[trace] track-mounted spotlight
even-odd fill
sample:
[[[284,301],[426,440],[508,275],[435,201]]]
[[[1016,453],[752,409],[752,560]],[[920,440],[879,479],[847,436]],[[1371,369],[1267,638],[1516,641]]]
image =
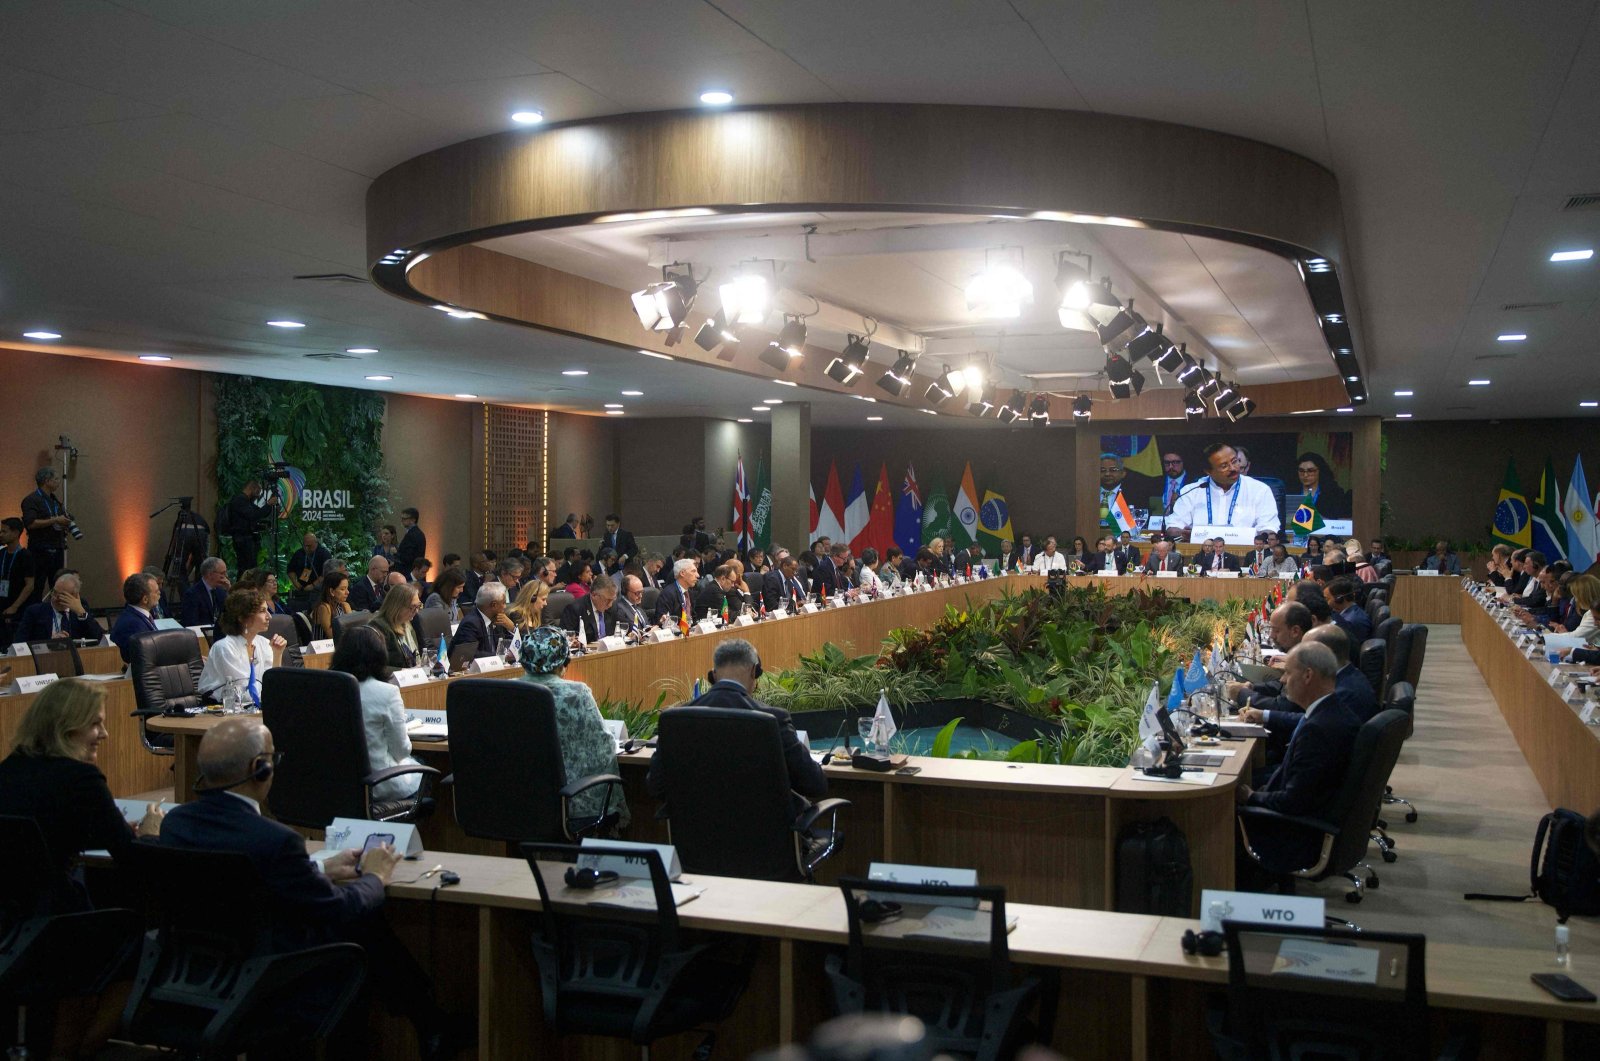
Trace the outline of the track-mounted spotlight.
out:
[[[902,398],[910,386],[915,367],[915,357],[902,350],[891,368],[883,374],[877,382],[877,386],[893,396]]]
[[[760,355],[761,361],[781,371],[790,367],[803,357],[806,332],[806,326],[803,319],[797,316],[788,316],[779,334]]]
[[[830,362],[825,371],[830,378],[845,386],[852,386],[864,371],[867,363],[870,344],[867,337],[847,333],[847,343],[841,354]]]
[[[650,284],[631,295],[635,311],[643,327],[650,331],[667,332],[683,327],[694,301],[698,285],[692,275],[692,268],[685,263],[675,262],[662,267],[662,281]],[[683,266],[684,272],[672,272],[673,266]]]

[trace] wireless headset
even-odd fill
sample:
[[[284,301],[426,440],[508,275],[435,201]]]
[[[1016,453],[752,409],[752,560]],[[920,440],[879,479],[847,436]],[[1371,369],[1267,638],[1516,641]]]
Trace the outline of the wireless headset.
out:
[[[252,782],[264,782],[272,777],[280,753],[261,753],[252,760],[250,772],[245,776],[226,784],[212,785],[207,783],[203,777],[195,783],[194,790],[198,792],[212,790],[225,791]]]
[[[599,870],[589,867],[569,867],[565,873],[564,879],[566,884],[574,889],[591,890],[601,885],[615,883],[619,878],[619,873],[609,870]]]
[[[1192,929],[1186,930],[1181,940],[1181,946],[1184,953],[1191,956],[1216,957],[1222,955],[1225,939],[1223,933],[1214,931],[1203,931],[1196,933]]]
[[[752,680],[752,684],[759,681],[764,672],[759,656],[758,655],[753,668]],[[716,684],[715,669],[707,671],[706,677],[708,686]]]

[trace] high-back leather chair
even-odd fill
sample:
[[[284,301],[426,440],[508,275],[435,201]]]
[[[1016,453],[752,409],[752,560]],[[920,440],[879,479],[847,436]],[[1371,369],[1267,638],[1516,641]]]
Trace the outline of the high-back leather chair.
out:
[[[1428,626],[1421,624],[1407,624],[1400,630],[1400,637],[1405,638],[1409,631],[1410,647],[1405,664],[1405,668],[1402,679],[1416,688],[1420,688],[1420,673],[1424,664],[1428,633]]]
[[[347,630],[370,623],[375,613],[368,611],[353,611],[339,615],[335,615],[332,620],[332,639],[336,649]]]
[[[276,750],[282,754],[267,801],[275,819],[304,828],[324,828],[336,817],[385,821],[417,822],[432,814],[434,803],[425,786],[417,797],[379,802],[372,798],[373,787],[394,777],[415,774],[429,779],[440,773],[432,767],[404,764],[374,771],[369,761],[358,681],[350,674],[322,669],[292,669],[279,667],[266,670],[261,681],[262,721],[271,732]]]
[[[141,739],[148,751],[162,755],[174,755],[173,735],[148,732],[149,718],[191,711],[203,705],[203,699],[198,693],[198,683],[204,668],[198,639],[192,631],[184,629],[150,631],[136,635],[130,642],[130,675],[136,706],[133,716],[140,718]]]
[[[270,619],[266,637],[282,636],[286,642],[282,665],[290,667],[304,667],[303,650],[294,616],[290,614],[273,614]]]
[[[564,591],[556,591],[549,594],[546,600],[541,619],[542,625],[557,625],[566,609],[576,598],[574,594]]]
[[[1388,646],[1382,639],[1374,637],[1363,642],[1358,653],[1357,666],[1372,687],[1374,695],[1381,704],[1385,693],[1385,686],[1387,675],[1387,664]]]
[[[422,609],[418,614],[418,624],[420,628],[420,647],[437,647],[441,635],[448,641],[451,633],[448,609],[437,607]]]

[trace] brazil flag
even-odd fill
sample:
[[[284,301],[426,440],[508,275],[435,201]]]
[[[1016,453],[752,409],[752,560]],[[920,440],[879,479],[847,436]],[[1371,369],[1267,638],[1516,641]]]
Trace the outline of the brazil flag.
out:
[[[987,489],[979,513],[979,524],[978,543],[984,556],[992,557],[1000,555],[1000,541],[1015,541],[1005,496]]]
[[[1522,548],[1532,548],[1531,523],[1529,507],[1514,466],[1514,460],[1508,460],[1508,466],[1504,483],[1501,489],[1493,517],[1493,538],[1495,542]]]
[[[1314,503],[1302,503],[1296,510],[1290,523],[1298,537],[1304,538],[1323,528],[1325,524],[1319,512]]]

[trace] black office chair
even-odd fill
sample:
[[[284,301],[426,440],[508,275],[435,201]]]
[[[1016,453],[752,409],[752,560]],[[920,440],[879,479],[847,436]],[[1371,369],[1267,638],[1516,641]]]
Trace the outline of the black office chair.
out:
[[[1354,889],[1346,894],[1347,901],[1359,904],[1367,887],[1377,888],[1378,877],[1364,858],[1385,786],[1396,762],[1409,722],[1404,712],[1386,708],[1363,725],[1356,737],[1343,783],[1331,804],[1327,820],[1284,814],[1267,808],[1247,805],[1236,809],[1240,835],[1245,854],[1271,873],[1317,882],[1336,875],[1351,880]],[[1268,866],[1253,845],[1249,831],[1254,826],[1258,832],[1304,830],[1320,838],[1320,851],[1310,865],[1290,869]],[[1357,868],[1366,869],[1366,879],[1354,873]]]
[[[27,1048],[40,1057],[47,1056],[55,1003],[63,999],[94,996],[104,991],[137,948],[143,926],[134,911],[119,909],[60,913],[61,897],[71,890],[64,871],[54,861],[37,823],[31,818],[0,816],[0,851],[6,852],[6,872],[0,875],[0,1012],[17,1012],[16,1028],[0,1030],[0,1041],[12,1057],[10,1047]]]
[[[837,813],[850,802],[832,797],[808,806],[796,816],[796,798],[786,784],[787,772],[777,719],[756,710],[683,706],[661,711],[656,753],[665,783],[665,810],[669,817],[670,833],[686,871],[767,880],[812,882],[816,867],[844,842]],[[829,821],[826,829],[817,828],[825,816]]]
[[[198,640],[192,631],[185,629],[151,631],[136,635],[130,642],[130,673],[136,708],[132,715],[139,718],[141,740],[148,751],[160,755],[174,755],[174,737],[170,734],[151,733],[148,728],[148,719],[165,715],[178,715],[198,709],[204,702],[198,691],[198,682],[203,671],[203,662]]]
[[[640,611],[648,617],[652,614],[660,593],[660,587],[649,587],[642,590],[641,595]]]
[[[313,640],[318,640],[317,635],[307,611],[293,611],[291,617],[296,631],[298,643],[302,646],[309,646]]]
[[[1228,987],[1225,1013],[1212,1014],[1212,1042],[1223,1061],[1263,1061],[1270,1058],[1361,1058],[1376,1061],[1422,1061],[1427,1058],[1453,1059],[1472,1056],[1470,1038],[1454,1036],[1439,1053],[1433,1053],[1425,977],[1425,937],[1419,934],[1355,931],[1223,921],[1223,933],[1228,956]],[[1319,970],[1337,966],[1343,974],[1335,982]]]
[[[1398,682],[1391,686],[1386,695],[1385,703],[1386,707],[1404,712],[1408,720],[1406,735],[1408,739],[1414,728],[1415,688],[1408,682]],[[1392,786],[1386,785],[1381,805],[1402,805],[1407,808],[1405,817],[1406,823],[1415,823],[1418,819],[1418,813],[1410,801],[1393,793]],[[1388,824],[1380,816],[1378,826],[1387,839]],[[1392,849],[1392,840],[1384,854],[1385,861],[1393,861],[1389,853]]]
[[[1399,633],[1399,637],[1403,638],[1409,635],[1410,647],[1406,657],[1402,680],[1410,684],[1415,688],[1420,688],[1420,674],[1425,658],[1428,630],[1428,626],[1421,624],[1406,624]]]
[[[527,682],[474,678],[454,681],[448,686],[446,703],[452,766],[451,780],[457,822],[469,836],[511,843],[533,842],[558,843],[602,834],[616,826],[624,799],[618,774],[604,773],[568,781],[555,716],[555,702],[549,690]],[[592,812],[580,812],[572,805],[581,794],[603,787]]]
[[[696,1057],[708,1056],[714,1035],[708,1028],[730,1015],[746,987],[755,954],[754,942],[700,940],[680,928],[672,887],[657,851],[593,846],[524,844],[519,849],[531,868],[540,897],[542,916],[531,945],[539,971],[545,1023],[557,1036],[592,1035],[625,1039],[640,1046],[647,1061],[651,1043],[663,1037],[699,1029],[709,1031]],[[648,877],[585,888],[567,883],[581,850],[582,855],[619,855],[646,861]]]
[[[262,721],[271,732],[276,750],[282,755],[268,799],[273,816],[286,824],[315,829],[325,828],[336,817],[381,821],[416,822],[426,819],[435,810],[429,780],[441,773],[433,767],[403,764],[374,771],[368,756],[359,685],[351,674],[320,669],[278,668],[267,669],[261,680]],[[416,796],[398,800],[373,800],[372,788],[390,778],[420,774],[423,782]]]
[[[77,646],[71,638],[64,637],[28,643],[33,660],[35,674],[55,673],[60,679],[81,676],[84,672]]]
[[[422,609],[417,616],[420,627],[420,645],[436,647],[441,636],[448,640],[451,634],[449,614],[448,609],[437,607]]]
[[[266,637],[283,636],[286,642],[282,666],[297,667],[305,667],[302,645],[293,614],[273,614],[270,619]]]
[[[374,613],[368,611],[354,611],[334,616],[332,620],[332,639],[336,649],[339,644],[345,631],[371,623]]]
[[[449,647],[448,667],[451,674],[462,670],[478,656],[479,646],[475,643],[466,643]]]
[[[1378,622],[1378,614],[1380,610],[1389,608],[1386,596],[1381,590],[1370,590],[1362,604],[1375,630]]]
[[[1004,888],[876,882],[847,877],[840,881],[848,917],[849,941],[845,955],[829,955],[825,964],[835,1015],[880,1013],[918,1017],[925,1027],[925,1047],[930,1055],[955,1055],[986,1061],[1012,1057],[1024,1043],[1051,1041],[1058,990],[1057,977],[1017,976],[1009,960]],[[1028,1019],[1036,1004],[1041,1011],[1037,1020]]]
[[[1387,604],[1380,604],[1372,615],[1373,629],[1375,635],[1384,622],[1388,620],[1392,617],[1392,612]]]
[[[556,591],[549,594],[546,600],[541,619],[542,625],[557,625],[566,608],[576,599],[574,594],[564,591]]]
[[[1373,688],[1374,696],[1381,702],[1385,694],[1385,684],[1387,676],[1388,645],[1381,638],[1373,637],[1363,642],[1358,651],[1357,666]]]
[[[241,853],[188,850],[143,842],[134,844],[123,862],[146,905],[150,923],[133,988],[123,1013],[124,1038],[195,1058],[219,1061],[252,1051],[282,1050],[326,1038],[358,993],[365,975],[365,959],[359,945],[339,942],[273,954],[274,905],[249,857]]]
[[[1404,624],[1399,617],[1392,615],[1381,623],[1375,624],[1373,636],[1384,640],[1388,648],[1388,656],[1391,672],[1388,676],[1388,683],[1392,684],[1395,678],[1392,672],[1395,664],[1396,654],[1399,649],[1398,636]]]

